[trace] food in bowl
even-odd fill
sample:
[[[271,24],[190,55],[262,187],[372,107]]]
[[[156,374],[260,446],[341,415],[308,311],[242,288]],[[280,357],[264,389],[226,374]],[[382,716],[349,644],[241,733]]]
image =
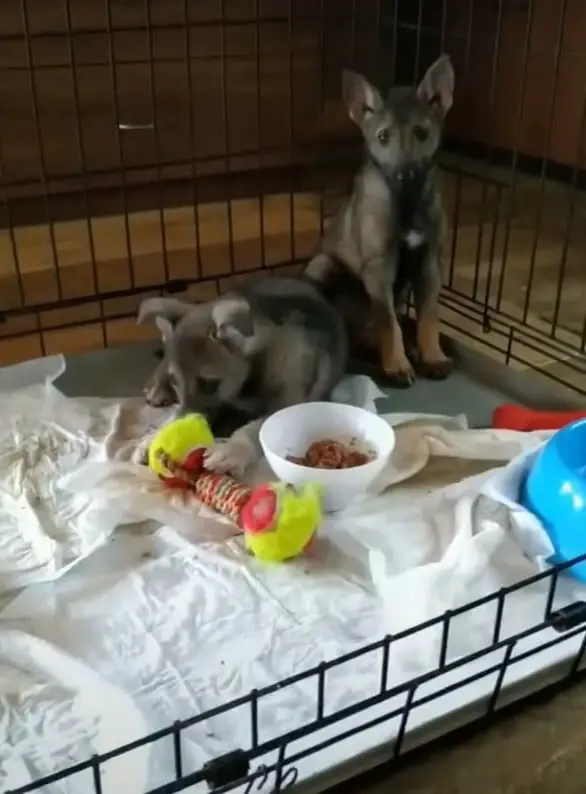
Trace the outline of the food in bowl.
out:
[[[354,437],[348,445],[331,438],[325,438],[311,443],[303,456],[287,455],[287,461],[310,468],[328,469],[332,470],[339,469],[348,469],[363,465],[371,461],[376,456],[359,450],[359,440]]]

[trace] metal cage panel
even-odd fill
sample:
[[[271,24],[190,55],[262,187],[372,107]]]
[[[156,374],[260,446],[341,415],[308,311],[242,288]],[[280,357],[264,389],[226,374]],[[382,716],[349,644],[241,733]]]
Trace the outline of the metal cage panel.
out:
[[[2,363],[47,353],[72,352],[136,341],[149,333],[135,328],[131,319],[140,296],[162,290],[185,291],[197,298],[225,288],[231,279],[260,268],[294,267],[310,255],[337,198],[346,191],[358,156],[357,139],[340,101],[340,70],[349,64],[384,84],[415,81],[429,61],[444,49],[451,54],[457,73],[456,99],[446,130],[444,195],[452,236],[445,251],[445,327],[484,344],[487,350],[513,364],[546,367],[555,379],[581,390],[586,329],[583,305],[583,194],[585,78],[579,31],[586,29],[582,7],[576,0],[499,0],[482,5],[469,0],[363,0],[178,0],[129,4],[121,0],[66,0],[49,8],[39,0],[9,0],[0,11],[3,118],[0,126],[2,309]]]
[[[139,299],[166,291],[204,298],[259,269],[294,271],[313,251],[326,220],[348,188],[360,146],[340,100],[340,69],[352,65],[380,83],[413,82],[442,50],[451,53],[457,76],[455,104],[447,123],[443,168],[444,194],[451,230],[445,254],[444,325],[449,335],[482,344],[488,354],[515,367],[538,369],[561,384],[586,393],[585,202],[586,8],[581,0],[255,0],[60,0],[5,0],[0,5],[0,296],[0,365],[56,352],[73,353],[147,339],[149,331],[136,328],[133,319]],[[327,676],[336,659],[299,676],[315,681],[315,721],[290,734],[265,741],[259,736],[258,707],[271,688],[145,738],[147,744],[171,737],[175,779],[151,794],[168,794],[207,782],[216,790],[281,790],[294,783],[303,753],[320,753],[332,739],[316,740],[312,750],[290,750],[294,742],[358,714],[363,722],[342,740],[378,722],[396,720],[389,758],[401,756],[412,716],[433,694],[421,694],[423,685],[434,681],[440,694],[444,675],[477,659],[449,660],[450,614],[432,622],[443,635],[435,669],[393,691],[386,684],[389,649],[403,637],[388,637],[356,653],[375,653],[380,660],[381,690],[355,706],[352,714],[328,714]],[[552,613],[557,571],[546,572],[552,585],[542,621],[522,636],[501,637],[502,612],[511,588],[488,597],[495,610],[493,642],[477,658],[500,654],[480,675],[490,682],[477,716],[484,720],[501,706],[504,678],[530,651],[519,651],[521,641],[534,635],[539,651],[575,639],[565,670],[572,679],[582,668],[586,640],[584,603]],[[250,710],[250,745],[195,772],[182,769],[181,736],[192,724],[239,706]],[[74,774],[88,774],[100,794],[102,768],[110,758],[133,750],[128,746],[12,792],[23,794]],[[367,719],[367,711],[382,703],[385,714]]]

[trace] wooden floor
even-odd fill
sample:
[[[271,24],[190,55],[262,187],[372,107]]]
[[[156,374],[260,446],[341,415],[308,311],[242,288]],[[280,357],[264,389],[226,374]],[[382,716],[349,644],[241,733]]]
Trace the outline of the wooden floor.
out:
[[[0,293],[7,308],[78,297],[96,292],[120,291],[135,286],[155,285],[173,279],[200,277],[204,282],[189,289],[189,295],[196,299],[205,299],[215,294],[217,279],[222,290],[262,265],[269,267],[309,256],[319,241],[319,198],[314,195],[276,195],[264,197],[262,204],[258,198],[233,200],[229,206],[225,203],[211,203],[200,205],[196,214],[192,206],[130,214],[128,226],[120,216],[55,223],[52,231],[46,226],[19,227],[13,237],[6,231],[0,232]],[[154,332],[149,328],[137,328],[133,318],[139,302],[148,292],[137,297],[109,298],[98,304],[46,310],[35,316],[10,317],[0,328],[0,366],[43,354],[76,353],[150,338]],[[67,324],[75,327],[57,328]]]
[[[158,283],[168,278],[194,278],[194,274],[208,281],[192,288],[189,295],[202,299],[215,294],[214,279],[219,278],[221,289],[259,267],[280,264],[309,256],[318,242],[320,227],[320,198],[313,194],[263,196],[262,207],[258,196],[226,203],[203,204],[196,213],[191,206],[131,214],[127,226],[120,216],[56,223],[51,231],[47,226],[19,227],[13,235],[0,231],[0,290],[3,305],[8,308],[82,296],[97,291],[112,291]],[[554,327],[558,336],[575,349],[579,348],[586,314],[586,197],[579,193],[572,199],[570,187],[520,176],[514,189],[484,182],[475,177],[442,172],[443,192],[451,228],[444,258],[445,280],[461,296],[550,334]],[[97,305],[54,309],[35,316],[12,317],[0,326],[0,366],[40,355],[61,352],[68,354],[150,338],[153,330],[136,327],[132,316],[140,298],[110,298]],[[491,172],[491,176],[510,180],[510,176]]]

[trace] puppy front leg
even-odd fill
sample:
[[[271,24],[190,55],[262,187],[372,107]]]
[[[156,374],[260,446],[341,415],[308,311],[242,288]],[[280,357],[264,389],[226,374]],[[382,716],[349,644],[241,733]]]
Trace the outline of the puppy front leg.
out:
[[[256,419],[246,423],[231,434],[228,439],[216,442],[208,451],[204,462],[206,469],[220,473],[231,473],[237,478],[242,476],[246,470],[259,461],[263,455],[259,439],[260,430],[265,418],[279,409],[302,402],[308,399],[308,393],[301,387],[302,381],[298,381],[295,387],[288,389],[284,387],[265,409],[266,413]]]
[[[439,252],[432,249],[414,285],[414,296],[417,324],[417,342],[419,357],[419,367],[425,377],[435,380],[442,380],[448,377],[453,368],[453,361],[445,355],[440,344],[439,299],[441,288],[441,277],[439,265]]]
[[[392,285],[394,280],[394,267],[389,267],[389,262],[383,258],[370,261],[365,267],[363,273],[363,282],[371,301],[374,321],[377,331],[380,361],[383,371],[391,380],[394,386],[405,388],[411,386],[415,379],[415,374],[405,352],[402,330],[398,321],[394,303],[394,297]]]
[[[208,450],[204,461],[206,469],[219,473],[229,473],[238,478],[243,476],[246,470],[261,458],[261,450],[259,440],[259,434],[264,418],[259,418],[247,423],[234,432],[227,440],[217,442]]]
[[[178,400],[169,378],[167,363],[163,358],[157,366],[144,387],[143,392],[146,402],[151,405],[157,407],[172,405]]]

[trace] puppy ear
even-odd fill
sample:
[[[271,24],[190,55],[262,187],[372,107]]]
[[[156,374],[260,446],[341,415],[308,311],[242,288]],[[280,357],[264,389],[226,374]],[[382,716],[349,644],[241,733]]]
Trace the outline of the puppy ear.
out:
[[[246,346],[246,342],[254,335],[254,325],[251,307],[247,300],[242,296],[234,294],[222,296],[214,304],[212,311],[212,321],[217,338],[230,343],[241,350]]]
[[[163,341],[166,341],[172,334],[178,322],[187,314],[195,308],[192,304],[185,303],[176,299],[170,298],[150,298],[141,302],[137,318],[137,323],[142,324],[154,320],[161,334]]]
[[[417,92],[418,96],[427,102],[438,111],[443,120],[452,106],[455,83],[455,73],[449,55],[443,54],[430,66],[418,87]]]
[[[349,115],[353,122],[359,126],[361,126],[368,115],[382,111],[384,104],[382,98],[378,90],[371,85],[362,75],[350,70],[344,70],[343,74],[342,87],[343,98],[348,110]]]

